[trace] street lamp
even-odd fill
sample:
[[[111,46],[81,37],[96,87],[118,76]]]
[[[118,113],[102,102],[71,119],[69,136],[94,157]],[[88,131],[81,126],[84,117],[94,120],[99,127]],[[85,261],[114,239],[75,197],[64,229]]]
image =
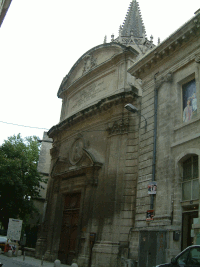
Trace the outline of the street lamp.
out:
[[[145,132],[147,129],[147,121],[145,117],[141,114],[141,110],[140,112],[136,107],[129,103],[125,105],[124,108],[125,108],[129,111],[133,113],[137,113],[144,118],[145,122]]]

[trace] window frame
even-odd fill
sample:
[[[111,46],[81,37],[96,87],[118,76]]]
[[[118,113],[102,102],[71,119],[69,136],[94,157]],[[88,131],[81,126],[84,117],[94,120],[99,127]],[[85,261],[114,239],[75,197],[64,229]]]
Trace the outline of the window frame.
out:
[[[193,73],[193,74],[189,76],[181,82],[180,87],[181,85],[181,113],[182,123],[187,123],[191,122],[194,118],[196,118],[198,113],[196,115],[196,116],[192,118],[190,118],[192,119],[186,122],[183,121],[183,119],[184,109],[187,107],[185,105],[185,108],[183,106],[183,101],[184,103],[183,98],[183,86],[193,81],[194,79],[195,83],[195,87],[196,91],[195,90],[196,97],[197,99],[197,82],[195,77],[195,73]],[[198,112],[198,100],[197,102],[197,112]]]
[[[195,188],[194,183],[196,181],[198,181],[199,184],[199,156],[195,154],[191,154],[186,157],[185,158],[182,162],[182,175],[181,188],[182,202],[198,200],[199,198],[200,197],[196,198],[193,197],[194,193],[192,192],[194,192],[193,187]],[[184,166],[183,168],[184,162],[185,162],[189,159],[191,158],[192,159],[191,162],[192,168],[192,172],[191,179],[187,179],[183,180],[184,174],[183,175],[184,170]],[[183,185],[186,183],[190,183],[190,197],[191,195],[190,199],[183,199]],[[193,178],[194,170],[194,157],[197,157],[197,163],[198,163],[197,167],[198,175],[197,175],[198,177]],[[198,184],[198,188],[199,190],[199,186]],[[199,192],[198,195],[199,197]]]

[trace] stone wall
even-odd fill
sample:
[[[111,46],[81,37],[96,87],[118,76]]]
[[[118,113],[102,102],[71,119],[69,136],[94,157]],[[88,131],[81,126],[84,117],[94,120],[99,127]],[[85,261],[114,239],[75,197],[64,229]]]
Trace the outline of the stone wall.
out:
[[[200,100],[200,93],[199,80],[200,74],[199,63],[195,61],[196,56],[199,52],[200,39],[194,36],[186,43],[182,43],[182,46],[173,50],[172,54],[164,60],[158,60],[157,65],[141,75],[143,79],[143,92],[141,104],[141,113],[147,120],[148,125],[146,133],[142,127],[139,132],[139,140],[138,177],[136,207],[135,228],[132,232],[131,241],[131,254],[138,259],[138,247],[140,242],[138,238],[139,231],[144,230],[155,230],[166,229],[168,232],[168,241],[166,245],[166,261],[181,251],[181,235],[179,241],[173,240],[173,232],[178,230],[181,234],[182,224],[182,213],[184,205],[191,205],[182,201],[181,185],[182,179],[180,172],[179,160],[188,154],[194,154],[199,155],[200,142],[198,133],[200,125],[199,109],[197,112],[197,117],[186,123],[183,122],[182,89],[182,85],[195,77],[198,104]],[[158,92],[157,127],[156,170],[157,193],[154,199],[154,220],[146,223],[146,211],[150,209],[150,198],[147,193],[147,185],[152,179],[153,146],[154,126],[154,107],[155,87]],[[199,203],[195,199],[192,204]],[[172,79],[169,79],[168,72]]]

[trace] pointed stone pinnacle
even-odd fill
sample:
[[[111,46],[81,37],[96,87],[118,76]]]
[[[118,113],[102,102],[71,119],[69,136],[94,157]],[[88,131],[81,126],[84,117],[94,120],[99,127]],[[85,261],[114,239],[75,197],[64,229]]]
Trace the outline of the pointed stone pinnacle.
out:
[[[141,15],[141,11],[140,10],[139,5],[136,0],[132,0],[130,3],[127,14],[126,13],[125,19],[123,23],[123,26],[121,34],[122,36],[126,36],[128,37],[133,36],[137,38],[142,38],[143,34],[144,33],[146,32],[145,29]]]

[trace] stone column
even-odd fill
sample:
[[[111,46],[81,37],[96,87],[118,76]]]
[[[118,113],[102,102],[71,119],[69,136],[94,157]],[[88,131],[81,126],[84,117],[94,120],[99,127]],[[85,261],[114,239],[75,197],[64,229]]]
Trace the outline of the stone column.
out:
[[[52,261],[52,257],[51,252],[52,245],[54,232],[54,225],[56,216],[56,212],[59,193],[60,181],[58,180],[59,181],[54,181],[52,191],[51,197],[49,203],[50,201],[50,204],[48,208],[49,209],[49,213],[47,218],[48,222],[48,227],[47,244],[47,249],[44,256],[44,260],[47,260]]]

